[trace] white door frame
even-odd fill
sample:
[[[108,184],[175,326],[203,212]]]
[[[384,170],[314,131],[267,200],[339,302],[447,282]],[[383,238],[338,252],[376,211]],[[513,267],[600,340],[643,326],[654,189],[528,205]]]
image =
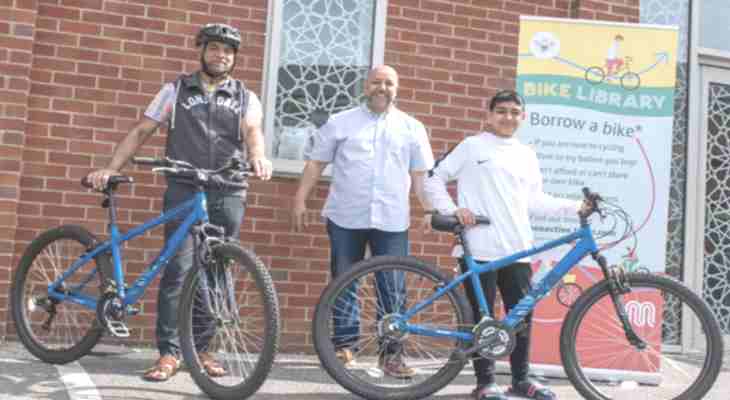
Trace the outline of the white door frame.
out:
[[[704,279],[704,255],[707,160],[707,135],[709,88],[709,82],[718,82],[730,84],[730,53],[700,47],[700,28],[701,19],[699,2],[692,1],[690,28],[689,101],[687,148],[687,184],[686,188],[683,278],[684,283],[696,293],[702,295]],[[685,320],[682,327],[682,346],[686,349],[692,348],[694,343],[704,340],[700,336],[699,327],[691,325]]]

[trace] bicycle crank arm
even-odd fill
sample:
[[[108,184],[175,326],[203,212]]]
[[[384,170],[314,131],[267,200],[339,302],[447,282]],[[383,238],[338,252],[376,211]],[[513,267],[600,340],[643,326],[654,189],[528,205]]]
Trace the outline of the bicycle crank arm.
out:
[[[487,338],[470,347],[466,349],[460,350],[462,349],[456,351],[455,354],[460,360],[464,360],[468,359],[470,355],[484,348],[492,345],[498,342],[499,338],[497,334],[493,334],[488,336]]]

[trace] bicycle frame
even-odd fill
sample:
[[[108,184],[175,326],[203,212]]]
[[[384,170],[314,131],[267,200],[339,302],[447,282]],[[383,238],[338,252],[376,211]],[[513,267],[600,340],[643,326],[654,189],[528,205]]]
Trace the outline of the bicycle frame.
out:
[[[446,337],[469,341],[473,341],[473,334],[469,332],[452,331],[440,329],[436,330],[407,322],[410,318],[445,294],[454,289],[467,279],[471,280],[479,304],[480,314],[478,321],[484,316],[489,315],[487,301],[484,294],[479,275],[486,272],[499,270],[525,257],[531,256],[577,240],[576,245],[538,282],[533,287],[513,308],[502,321],[508,328],[513,329],[533,310],[541,299],[560,282],[563,277],[586,255],[599,252],[589,223],[574,232],[536,247],[490,262],[482,263],[475,261],[469,252],[465,243],[463,243],[465,251],[464,258],[468,271],[456,277],[429,297],[405,312],[399,321],[405,332],[424,336],[437,337]]]
[[[110,226],[110,239],[99,244],[85,253],[77,260],[55,281],[48,287],[48,297],[60,301],[69,301],[94,310],[97,305],[97,299],[89,296],[74,292],[74,290],[59,290],[64,281],[98,255],[107,252],[111,251],[113,263],[113,280],[116,285],[116,294],[123,302],[124,307],[134,304],[140,299],[149,285],[176,253],[188,234],[192,226],[198,223],[207,223],[209,219],[206,205],[207,201],[205,192],[197,191],[193,198],[162,214],[158,217],[147,221],[123,234],[119,231],[116,221],[113,201],[109,206],[111,210]],[[147,231],[160,225],[171,221],[181,215],[186,215],[185,219],[166,243],[155,260],[149,265],[147,269],[132,285],[129,289],[125,289],[120,245],[143,234]],[[93,279],[97,268],[93,268],[76,288],[81,289]]]

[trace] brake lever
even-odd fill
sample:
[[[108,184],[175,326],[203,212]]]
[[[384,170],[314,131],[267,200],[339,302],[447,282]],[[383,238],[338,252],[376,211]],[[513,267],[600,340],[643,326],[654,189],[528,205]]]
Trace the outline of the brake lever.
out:
[[[174,174],[178,174],[180,173],[179,169],[172,167],[157,167],[152,169],[153,172],[168,172]]]

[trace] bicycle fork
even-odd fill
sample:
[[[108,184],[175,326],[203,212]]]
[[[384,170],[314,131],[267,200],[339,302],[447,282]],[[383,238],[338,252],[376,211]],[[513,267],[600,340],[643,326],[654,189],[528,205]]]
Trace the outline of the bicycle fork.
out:
[[[198,270],[199,276],[199,290],[201,294],[202,309],[217,327],[240,321],[236,307],[234,285],[230,270],[223,259],[223,264],[218,264],[212,256],[212,247],[225,241],[217,237],[212,237],[207,234],[206,229],[214,229],[215,233],[223,234],[223,231],[212,225],[205,225],[195,233],[194,254],[194,261],[205,267]],[[229,310],[228,318],[224,318],[222,313],[225,309]],[[212,296],[219,291],[223,292],[221,296]]]
[[[626,338],[630,344],[640,350],[645,350],[648,344],[636,334],[629,320],[621,295],[631,292],[631,288],[626,283],[626,279],[624,275],[615,269],[609,268],[605,257],[598,252],[592,253],[593,259],[599,264],[609,285],[609,292],[618,318],[624,330]]]

